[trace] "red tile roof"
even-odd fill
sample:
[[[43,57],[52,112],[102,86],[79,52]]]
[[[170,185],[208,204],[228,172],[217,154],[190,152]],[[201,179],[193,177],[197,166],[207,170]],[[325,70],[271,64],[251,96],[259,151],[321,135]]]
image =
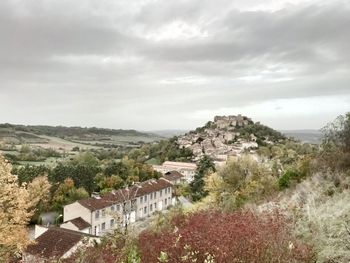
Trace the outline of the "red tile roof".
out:
[[[86,236],[91,236],[83,233],[62,228],[52,227],[45,232],[37,238],[35,239],[36,243],[28,246],[26,253],[43,258],[58,258],[62,257],[65,253],[75,246],[82,238]]]
[[[185,176],[183,175],[177,171],[170,171],[166,173],[165,173],[163,177],[168,180],[171,181],[175,181],[183,178]]]
[[[130,200],[135,198],[141,196],[167,188],[173,186],[170,182],[163,178],[156,180],[152,179],[144,182],[138,183],[126,189],[122,189],[108,193],[104,195],[99,198],[93,197],[85,199],[79,200],[78,202],[85,207],[92,211],[99,210],[115,204]]]
[[[85,228],[91,227],[91,225],[83,219],[80,217],[76,218],[75,218],[68,221],[66,222],[71,222],[73,224],[80,230],[87,229]]]

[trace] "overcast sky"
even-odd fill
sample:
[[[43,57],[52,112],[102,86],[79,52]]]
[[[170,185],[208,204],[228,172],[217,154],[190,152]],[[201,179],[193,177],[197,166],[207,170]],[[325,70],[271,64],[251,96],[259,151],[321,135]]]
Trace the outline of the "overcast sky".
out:
[[[337,116],[350,110],[350,0],[340,0],[158,0],[0,0],[0,122],[78,126],[92,126],[114,128],[132,128],[140,130],[177,129],[190,129],[201,126],[216,115],[232,115],[243,114],[277,129],[319,129]]]

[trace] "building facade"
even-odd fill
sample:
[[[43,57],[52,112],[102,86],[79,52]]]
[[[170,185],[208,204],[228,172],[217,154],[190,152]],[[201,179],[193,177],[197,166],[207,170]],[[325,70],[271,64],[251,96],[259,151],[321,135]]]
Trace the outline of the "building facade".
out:
[[[167,180],[162,178],[158,180],[153,179],[140,183],[136,184],[131,187],[111,192],[101,196],[96,195],[90,198],[77,201],[64,207],[64,222],[61,227],[94,235],[99,236],[111,231],[118,227],[124,226],[151,215],[156,212],[164,210],[173,204],[172,193],[172,184]]]
[[[167,161],[160,165],[153,165],[153,169],[163,174],[166,174],[167,172],[176,171],[184,175],[185,181],[188,183],[192,182],[194,178],[195,173],[196,173],[197,166],[195,163],[175,162]]]

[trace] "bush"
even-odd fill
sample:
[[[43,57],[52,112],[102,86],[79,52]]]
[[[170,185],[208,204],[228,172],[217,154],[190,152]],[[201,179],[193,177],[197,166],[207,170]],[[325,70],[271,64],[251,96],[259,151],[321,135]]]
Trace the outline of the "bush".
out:
[[[288,170],[279,178],[278,183],[280,191],[281,190],[291,187],[290,186],[293,180],[298,180],[299,177],[300,179],[300,175],[297,171],[293,170]]]
[[[251,212],[243,211],[232,213],[225,213],[214,211],[201,211],[187,216],[181,215],[172,219],[172,228],[166,228],[159,232],[154,232],[149,230],[142,233],[139,238],[139,247],[141,254],[141,262],[159,262],[158,259],[161,258],[169,263],[188,262],[204,262],[210,257],[214,258],[214,262],[257,262],[262,263],[267,262],[271,263],[276,262],[311,262],[314,256],[314,254],[309,246],[301,244],[292,236],[286,219],[278,213],[261,214],[257,215]]]

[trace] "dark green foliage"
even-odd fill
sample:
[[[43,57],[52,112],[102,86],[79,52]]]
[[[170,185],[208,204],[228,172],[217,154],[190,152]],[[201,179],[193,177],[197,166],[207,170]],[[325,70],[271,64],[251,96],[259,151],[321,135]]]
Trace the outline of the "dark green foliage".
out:
[[[294,183],[299,183],[304,176],[298,171],[294,170],[287,170],[278,180],[278,185],[280,190],[282,190],[288,188]]]
[[[193,181],[190,185],[192,196],[193,201],[197,201],[201,199],[207,195],[208,193],[204,188],[205,183],[204,181],[204,177],[210,172],[215,172],[215,165],[213,161],[209,156],[205,155],[204,155],[198,164],[196,173]]]
[[[160,164],[166,161],[182,161],[184,162],[192,160],[193,154],[191,150],[187,148],[182,148],[180,149],[177,143],[177,137],[172,138],[167,140],[163,140],[158,143],[154,144],[147,144],[142,147],[138,150],[130,152],[129,157],[141,162],[145,162],[146,160],[155,159]]]
[[[253,134],[257,137],[257,143],[262,146],[266,145],[264,141],[264,140],[268,140],[273,142],[277,142],[283,140],[287,139],[286,138],[283,134],[267,126],[257,123],[251,123],[247,125],[242,127],[237,127],[236,129],[240,134],[240,136],[246,139],[249,139],[250,135]]]
[[[78,165],[68,164],[64,164],[60,163],[49,173],[49,177],[50,181],[55,182],[63,182],[65,179],[70,178],[74,181],[74,184],[78,187],[84,187],[89,193],[93,192],[95,187],[94,182],[95,176],[102,170],[96,166]]]
[[[38,166],[24,165],[26,166],[14,167],[11,173],[17,175],[20,183],[27,182],[25,183],[31,182],[34,178],[48,173],[50,169],[47,167],[43,165]]]

